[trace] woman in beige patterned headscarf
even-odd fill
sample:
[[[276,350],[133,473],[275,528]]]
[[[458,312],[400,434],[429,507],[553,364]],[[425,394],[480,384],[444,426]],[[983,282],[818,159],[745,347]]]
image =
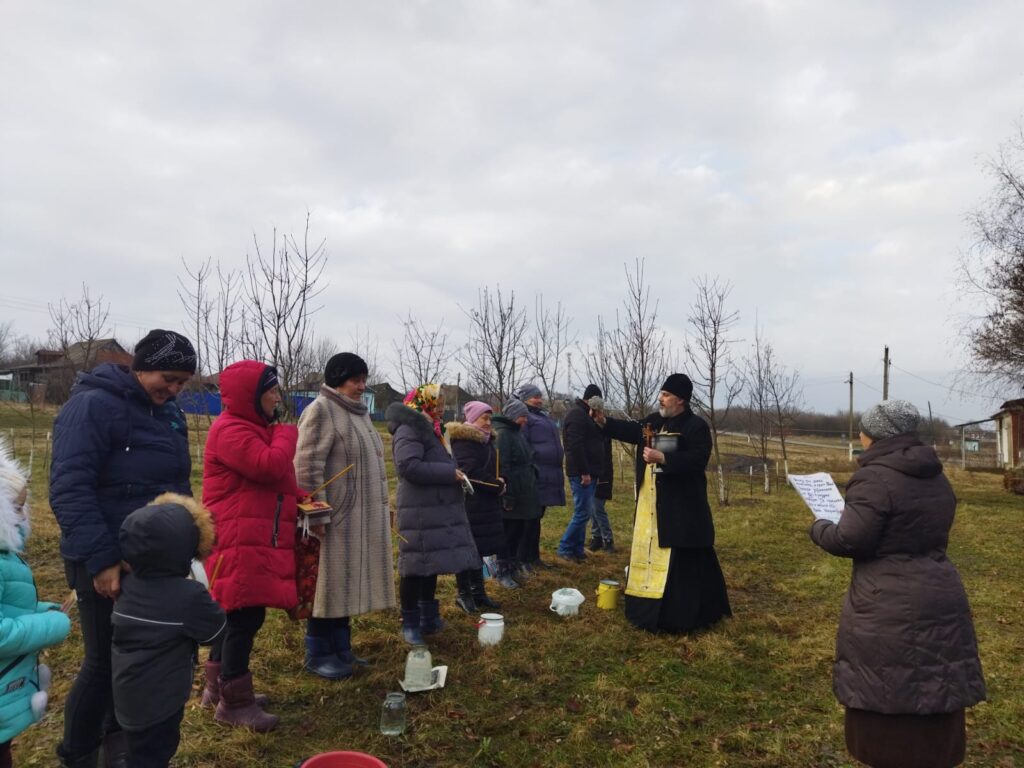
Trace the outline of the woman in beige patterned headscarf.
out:
[[[383,443],[360,397],[366,388],[368,369],[365,361],[353,353],[341,353],[330,358],[325,370],[325,381],[317,398],[304,410],[299,422],[299,437],[295,462],[297,479],[301,487],[316,488],[350,465],[354,467],[316,496],[331,506],[328,512],[310,514],[308,524],[321,543],[318,578],[312,618],[308,619],[306,668],[313,673],[334,679],[351,675],[353,664],[366,663],[352,653],[350,617],[396,606],[389,507]]]

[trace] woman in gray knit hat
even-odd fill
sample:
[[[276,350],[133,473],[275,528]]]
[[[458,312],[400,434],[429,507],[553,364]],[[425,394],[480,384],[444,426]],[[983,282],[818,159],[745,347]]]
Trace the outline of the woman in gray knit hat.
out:
[[[890,400],[869,409],[862,417],[860,438],[865,450],[846,488],[845,505],[838,523],[817,519],[810,531],[812,540],[830,554],[853,559],[852,578],[840,617],[833,677],[834,693],[846,708],[845,727],[847,747],[853,757],[875,768],[945,768],[961,764],[965,755],[965,708],[984,700],[986,692],[968,600],[956,568],[945,554],[957,500],[934,450],[921,442],[916,432],[920,417],[916,408],[905,400]]]

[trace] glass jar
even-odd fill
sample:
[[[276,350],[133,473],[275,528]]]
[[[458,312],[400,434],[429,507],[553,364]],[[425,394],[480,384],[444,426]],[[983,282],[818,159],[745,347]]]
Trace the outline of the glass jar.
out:
[[[406,691],[419,691],[429,689],[433,682],[432,659],[429,649],[424,645],[418,645],[409,650],[407,657],[403,687]]]
[[[387,694],[382,706],[380,722],[380,731],[383,735],[396,736],[403,734],[406,727],[406,698],[404,693],[398,692],[392,692]]]

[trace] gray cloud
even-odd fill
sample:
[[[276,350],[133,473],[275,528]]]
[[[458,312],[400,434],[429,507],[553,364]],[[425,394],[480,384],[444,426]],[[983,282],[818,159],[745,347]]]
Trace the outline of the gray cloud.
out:
[[[104,293],[125,328],[183,323],[175,291],[181,261],[214,257],[234,266],[274,228],[298,232],[309,209],[315,234],[327,237],[332,262],[319,331],[345,342],[356,322],[372,325],[386,347],[407,307],[432,322],[444,314],[456,335],[466,326],[458,305],[472,305],[478,285],[500,283],[530,301],[535,290],[565,303],[585,335],[599,313],[610,315],[623,294],[623,262],[645,257],[666,326],[681,343],[697,274],[717,274],[732,281],[746,339],[757,316],[786,362],[836,388],[808,387],[811,403],[824,410],[844,406],[846,371],[876,382],[884,343],[906,369],[943,382],[953,367],[953,276],[957,252],[970,242],[963,214],[981,200],[990,184],[981,167],[1020,117],[1019,33],[1024,15],[1018,2],[828,3],[737,0],[715,4],[574,2],[551,4],[484,2],[357,3],[7,4],[0,36],[0,143],[0,252],[10,269],[1,295],[44,304],[87,283]],[[902,395],[943,402],[967,417],[991,411],[991,401],[968,401],[904,376]],[[47,316],[0,301],[0,311],[25,332],[43,333]]]

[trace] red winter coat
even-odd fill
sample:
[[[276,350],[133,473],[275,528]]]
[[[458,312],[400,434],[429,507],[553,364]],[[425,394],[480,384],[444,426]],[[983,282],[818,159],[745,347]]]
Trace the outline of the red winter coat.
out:
[[[210,429],[205,450],[203,486],[203,503],[213,514],[216,537],[214,548],[205,563],[214,598],[226,611],[259,606],[289,609],[297,605],[294,548],[298,498],[306,494],[297,487],[293,464],[298,436],[295,425],[270,425],[258,407],[257,386],[266,364],[245,360],[230,365],[221,373],[220,386],[225,411],[216,419]]]

